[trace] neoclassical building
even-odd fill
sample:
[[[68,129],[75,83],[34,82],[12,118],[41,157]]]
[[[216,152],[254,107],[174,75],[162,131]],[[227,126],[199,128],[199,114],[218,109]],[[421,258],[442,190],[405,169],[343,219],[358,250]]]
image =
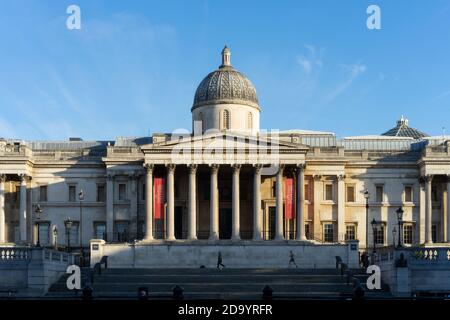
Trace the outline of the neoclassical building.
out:
[[[336,243],[358,238],[363,249],[368,245],[388,246],[397,240],[399,229],[396,211],[400,206],[404,210],[401,234],[405,246],[450,242],[450,137],[431,137],[409,126],[408,120],[402,117],[394,128],[380,135],[347,137],[338,140],[334,133],[302,130],[276,131],[259,129],[261,109],[254,86],[244,75],[232,67],[229,48],[224,47],[221,66],[206,76],[197,88],[192,108],[192,130],[172,133],[155,133],[150,137],[118,138],[114,141],[85,141],[74,137],[67,141],[25,141],[18,139],[0,139],[0,244],[36,244],[55,246],[89,246],[90,239],[104,239],[108,243],[138,241],[142,243],[212,242],[279,241],[321,243]],[[377,221],[377,228],[373,231],[371,221]]]

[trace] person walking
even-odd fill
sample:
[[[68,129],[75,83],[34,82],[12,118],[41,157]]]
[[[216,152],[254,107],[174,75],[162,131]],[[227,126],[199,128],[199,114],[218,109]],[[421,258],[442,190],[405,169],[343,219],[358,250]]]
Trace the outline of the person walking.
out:
[[[222,270],[225,266],[222,262],[222,256],[220,250],[218,253],[217,268],[218,270]]]
[[[295,265],[296,268],[298,268],[298,267],[295,261],[293,252],[292,251],[291,249],[290,253],[289,268],[292,264]]]

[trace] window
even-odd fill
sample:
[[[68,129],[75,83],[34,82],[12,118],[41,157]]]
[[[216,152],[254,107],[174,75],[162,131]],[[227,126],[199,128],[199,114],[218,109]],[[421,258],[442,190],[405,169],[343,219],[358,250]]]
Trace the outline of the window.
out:
[[[50,227],[49,223],[38,223],[37,227],[38,237],[40,245],[45,246],[51,245],[50,244]]]
[[[304,187],[304,199],[308,201],[311,201],[310,196],[309,184],[305,184]]]
[[[347,192],[346,194],[347,198],[347,202],[355,202],[355,188],[352,184],[352,186],[347,186]]]
[[[275,181],[273,182],[272,183],[272,198],[276,198],[276,181]]]
[[[356,226],[354,225],[346,225],[346,229],[345,240],[355,240],[356,238]]]
[[[405,186],[404,191],[404,201],[407,202],[412,202],[413,200],[413,190],[412,186]]]
[[[411,224],[407,224],[403,226],[403,243],[408,244],[412,244],[413,240],[413,227]]]
[[[73,222],[69,230],[66,226],[66,238],[67,236],[70,240],[70,245],[71,247],[75,246],[79,246],[79,223],[77,222]],[[69,244],[68,242],[67,245]]]
[[[116,222],[116,232],[117,236],[116,238],[118,242],[127,242],[128,240],[128,222]]]
[[[333,185],[330,183],[329,183],[325,185],[325,200],[330,201],[334,200],[333,199]]]
[[[76,200],[76,186],[72,185],[69,185],[69,202],[75,202]]]
[[[375,235],[374,233],[375,240],[375,244],[384,245],[385,233],[385,229],[384,225],[378,225],[375,230]]]
[[[97,239],[101,239],[106,240],[106,224],[104,223],[95,223],[94,228],[94,233],[95,231],[94,238]]]
[[[250,111],[248,114],[247,121],[247,126],[249,130],[252,130],[253,126],[253,115]]]
[[[119,193],[118,197],[119,201],[125,201],[126,199],[126,184],[122,183],[120,184],[119,185]]]
[[[305,225],[305,233],[306,239],[310,240],[311,238],[310,229],[310,225],[311,224],[307,223]]]
[[[224,130],[229,129],[230,129],[230,112],[227,110],[223,110],[223,128]]]
[[[334,240],[334,235],[333,224],[329,223],[330,224],[324,224],[324,241],[327,242],[333,242]]]
[[[437,227],[436,225],[432,225],[432,242],[435,243],[437,242]]]
[[[39,201],[42,202],[47,202],[47,186],[40,186],[39,189]]]
[[[106,202],[106,198],[105,185],[101,184],[99,185],[97,185],[97,202]]]
[[[376,202],[380,203],[384,202],[384,187],[382,185],[378,185],[377,187],[376,185]]]

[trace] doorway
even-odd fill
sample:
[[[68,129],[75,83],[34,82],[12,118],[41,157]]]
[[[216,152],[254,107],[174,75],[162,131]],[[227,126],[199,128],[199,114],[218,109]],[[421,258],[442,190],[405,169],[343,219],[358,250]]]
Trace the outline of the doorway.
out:
[[[178,239],[183,239],[183,207],[181,206],[176,206],[175,209],[175,238]]]
[[[222,208],[221,210],[220,208],[219,223],[219,238],[222,239],[229,239],[231,238],[232,218],[232,209],[228,208]]]
[[[275,237],[276,219],[276,207],[269,207],[269,221],[268,226],[269,230],[268,235],[270,240],[274,239]]]

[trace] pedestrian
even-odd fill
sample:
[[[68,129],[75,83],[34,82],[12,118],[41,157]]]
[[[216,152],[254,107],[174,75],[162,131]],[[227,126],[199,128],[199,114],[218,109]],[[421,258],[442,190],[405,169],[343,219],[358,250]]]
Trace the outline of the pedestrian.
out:
[[[220,250],[218,253],[217,268],[218,270],[222,270],[225,266],[222,262],[222,256]]]
[[[295,261],[293,252],[292,251],[291,249],[290,253],[289,268],[292,264],[295,265],[296,268],[298,268],[298,267]]]

